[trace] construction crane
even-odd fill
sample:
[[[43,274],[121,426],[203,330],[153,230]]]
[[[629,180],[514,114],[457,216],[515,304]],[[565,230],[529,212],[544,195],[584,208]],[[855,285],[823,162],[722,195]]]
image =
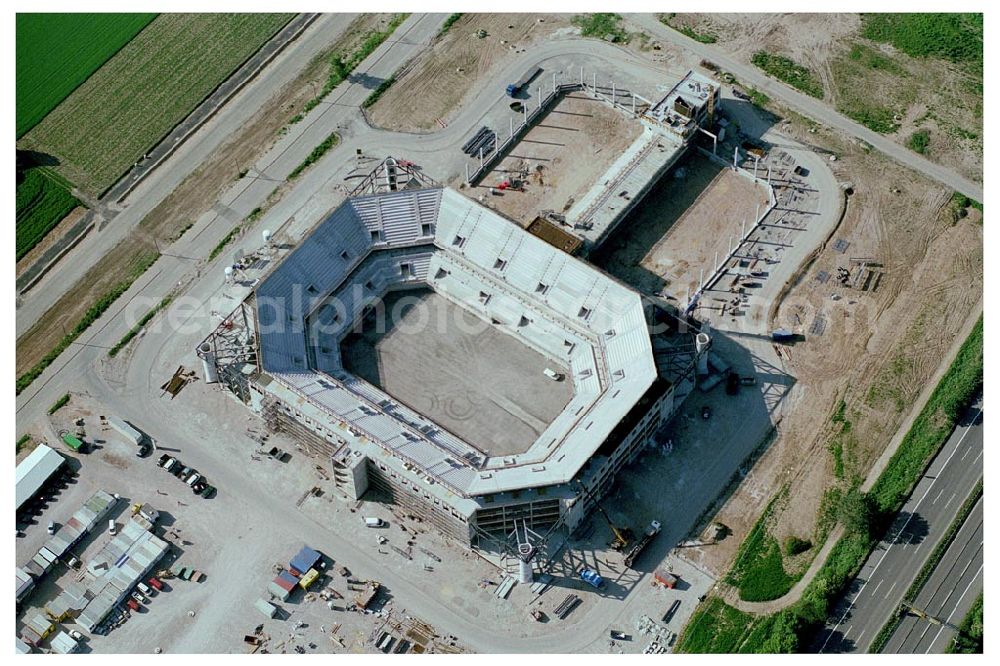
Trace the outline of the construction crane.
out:
[[[582,483],[577,482],[581,491],[588,499],[592,501],[596,509],[604,518],[608,524],[614,536],[614,540],[609,545],[613,550],[620,551],[626,549],[631,541],[631,530],[628,528],[620,528],[614,524],[610,517],[597,500]]]

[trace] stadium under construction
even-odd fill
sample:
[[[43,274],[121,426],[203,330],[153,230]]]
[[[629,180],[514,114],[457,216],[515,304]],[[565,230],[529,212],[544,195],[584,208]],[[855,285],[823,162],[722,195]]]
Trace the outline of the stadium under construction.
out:
[[[263,418],[272,431],[287,433],[306,451],[328,463],[337,487],[351,499],[383,499],[467,545],[489,549],[520,529],[544,532],[563,526],[572,533],[614,483],[617,474],[645,448],[667,441],[667,422],[693,389],[706,361],[710,338],[686,313],[654,295],[643,295],[587,262],[584,256],[602,243],[618,223],[712,121],[719,87],[691,72],[664,99],[633,114],[645,133],[570,216],[587,222],[565,225],[585,246],[578,257],[456,190],[438,185],[402,161],[389,158],[256,283],[252,292],[198,347],[209,382],[218,381]],[[609,195],[626,178],[635,195],[626,207],[608,205]]]

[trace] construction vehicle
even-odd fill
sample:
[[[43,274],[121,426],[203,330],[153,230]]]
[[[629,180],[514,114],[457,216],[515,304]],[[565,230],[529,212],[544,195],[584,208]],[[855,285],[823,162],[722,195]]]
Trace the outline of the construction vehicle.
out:
[[[653,520],[647,529],[642,536],[629,550],[624,559],[625,566],[631,568],[635,561],[641,554],[646,547],[654,540],[661,530],[661,522]]]
[[[510,97],[514,97],[518,95],[522,89],[530,83],[542,70],[542,68],[538,66],[532,66],[517,82],[509,84],[506,88],[506,94]]]
[[[620,528],[613,523],[610,517],[592,494],[586,488],[582,483],[578,483],[579,488],[584,495],[593,502],[596,509],[604,518],[608,524],[614,536],[614,540],[609,545],[612,550],[619,551],[626,549],[631,541],[631,530],[628,528]]]

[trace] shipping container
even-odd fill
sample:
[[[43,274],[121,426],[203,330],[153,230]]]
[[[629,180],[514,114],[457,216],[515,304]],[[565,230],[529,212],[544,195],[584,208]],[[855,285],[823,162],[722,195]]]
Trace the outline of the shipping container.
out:
[[[319,576],[319,572],[315,569],[309,569],[302,577],[298,584],[305,590],[309,590],[308,589],[316,580]]]

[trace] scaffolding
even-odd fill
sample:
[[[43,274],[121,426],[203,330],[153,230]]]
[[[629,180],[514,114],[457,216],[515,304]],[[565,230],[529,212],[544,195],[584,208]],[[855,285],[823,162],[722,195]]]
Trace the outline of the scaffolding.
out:
[[[198,356],[202,359],[205,370],[205,382],[210,383],[221,382],[244,403],[250,402],[250,380],[259,373],[259,368],[256,341],[256,322],[254,298],[252,297],[241,302],[234,311],[224,318],[216,329],[199,344],[196,349]]]
[[[438,186],[437,182],[422,173],[421,168],[409,161],[388,156],[365,176],[363,180],[349,193],[349,197],[353,197],[377,194],[407,189],[415,189]]]

